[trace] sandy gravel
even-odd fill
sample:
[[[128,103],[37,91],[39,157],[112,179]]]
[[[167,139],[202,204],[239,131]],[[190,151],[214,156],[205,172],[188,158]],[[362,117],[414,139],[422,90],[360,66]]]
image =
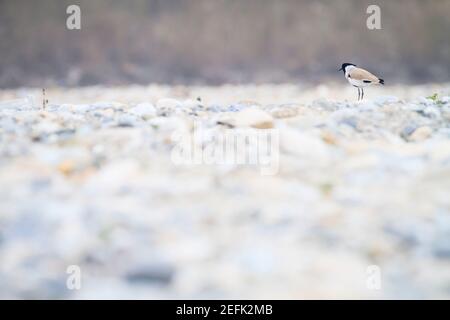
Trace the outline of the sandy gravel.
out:
[[[0,298],[226,298],[450,298],[450,84],[418,86],[389,86],[367,89],[365,102],[356,103],[356,89],[334,85],[321,86],[281,85],[202,87],[174,87],[160,86],[111,88],[47,89],[48,106],[43,111],[41,91],[37,89],[5,90],[0,92]],[[259,164],[176,163],[173,152],[177,144],[176,135],[193,138],[200,127],[204,134],[192,143],[201,150],[216,143],[211,137],[246,129],[256,133],[269,132],[277,136],[275,174],[263,174]],[[81,289],[73,290],[67,287],[67,267],[77,265],[81,272]]]

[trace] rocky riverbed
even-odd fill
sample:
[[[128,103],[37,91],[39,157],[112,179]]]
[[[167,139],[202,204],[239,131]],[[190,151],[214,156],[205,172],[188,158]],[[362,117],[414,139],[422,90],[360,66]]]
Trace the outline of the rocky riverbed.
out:
[[[387,86],[366,90],[366,101],[357,102],[354,88],[331,86],[305,87],[293,85],[198,87],[176,87],[160,86],[111,88],[47,89],[45,99],[40,89],[0,90],[0,298],[145,298],[149,299],[284,298],[450,298],[450,84],[416,86]],[[246,128],[260,132],[268,130],[279,138],[276,148],[277,172],[263,175],[258,165],[205,163],[177,164],[173,157],[174,135],[193,136],[198,127],[215,134]],[[67,286],[71,273],[70,265],[79,269],[81,282],[79,290]],[[202,140],[195,142],[198,149],[215,142]]]

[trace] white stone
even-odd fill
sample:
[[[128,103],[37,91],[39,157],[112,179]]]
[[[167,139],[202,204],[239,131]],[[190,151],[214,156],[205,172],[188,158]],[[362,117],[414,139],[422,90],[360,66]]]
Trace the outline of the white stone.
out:
[[[417,128],[411,135],[410,134],[409,140],[419,142],[417,141],[422,141],[428,138],[432,135],[433,131],[430,127],[426,126],[425,126]]]
[[[185,108],[192,110],[194,110],[202,106],[201,102],[196,100],[188,99],[187,99],[183,101],[181,105]]]
[[[128,112],[139,117],[141,117],[145,119],[148,119],[156,116],[157,112],[155,107],[150,103],[141,103],[128,110]]]
[[[393,103],[399,102],[399,98],[395,96],[379,96],[374,99],[373,98],[373,102],[379,105],[383,105]]]
[[[106,102],[99,102],[92,104],[90,110],[94,110],[111,109],[119,109],[124,107],[124,104],[117,102],[114,101],[110,102],[104,101]]]
[[[436,119],[440,117],[441,116],[441,112],[440,111],[437,107],[433,106],[428,106],[423,110],[424,114],[432,118]]]
[[[159,112],[160,111],[166,111],[170,112],[173,111],[178,108],[182,107],[182,103],[179,101],[175,99],[169,98],[163,98],[158,100],[156,106]]]
[[[270,114],[262,110],[254,108],[245,109],[236,113],[225,115],[219,122],[234,127],[251,127],[261,129],[269,129],[274,127],[273,119]]]

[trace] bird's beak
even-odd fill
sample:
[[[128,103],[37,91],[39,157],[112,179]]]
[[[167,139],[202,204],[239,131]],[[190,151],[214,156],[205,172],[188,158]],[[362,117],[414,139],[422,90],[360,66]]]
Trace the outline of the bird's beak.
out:
[[[342,67],[337,71],[343,71]]]

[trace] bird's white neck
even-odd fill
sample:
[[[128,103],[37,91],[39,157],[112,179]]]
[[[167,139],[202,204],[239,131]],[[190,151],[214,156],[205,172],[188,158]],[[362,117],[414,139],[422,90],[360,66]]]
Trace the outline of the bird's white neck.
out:
[[[345,73],[347,73],[356,68],[355,66],[351,65],[347,66],[345,68]]]

